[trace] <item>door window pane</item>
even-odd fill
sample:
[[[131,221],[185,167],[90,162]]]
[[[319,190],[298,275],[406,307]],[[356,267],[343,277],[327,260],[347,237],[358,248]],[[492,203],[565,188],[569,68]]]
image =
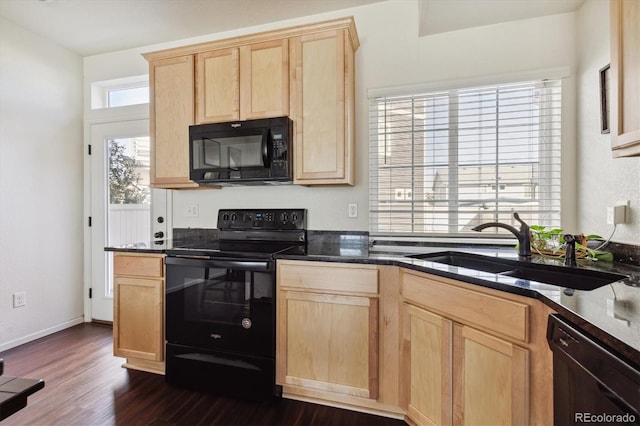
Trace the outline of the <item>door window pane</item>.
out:
[[[150,170],[149,137],[114,138],[107,141],[107,191],[108,196],[107,227],[107,246],[115,246],[150,241],[150,210],[151,206],[150,191]],[[105,291],[108,296],[112,295],[113,288],[112,277],[108,277]],[[106,269],[111,272],[111,266]]]

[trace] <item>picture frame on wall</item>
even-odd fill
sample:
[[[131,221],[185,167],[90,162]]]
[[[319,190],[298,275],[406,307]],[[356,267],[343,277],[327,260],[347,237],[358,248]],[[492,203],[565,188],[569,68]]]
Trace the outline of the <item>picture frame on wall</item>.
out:
[[[600,104],[601,132],[601,134],[606,134],[610,133],[609,122],[610,109],[609,90],[610,68],[610,64],[608,64],[599,70],[599,82]]]

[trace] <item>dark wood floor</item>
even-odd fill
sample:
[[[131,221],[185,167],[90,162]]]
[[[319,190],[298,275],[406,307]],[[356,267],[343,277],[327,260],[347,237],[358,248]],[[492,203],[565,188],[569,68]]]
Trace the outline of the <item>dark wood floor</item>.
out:
[[[406,424],[402,421],[318,405],[284,399],[271,403],[255,403],[170,387],[164,381],[164,376],[129,370],[122,368],[123,359],[114,357],[112,353],[112,329],[108,325],[82,324],[1,353],[0,357],[4,359],[5,375],[45,379],[45,388],[28,398],[28,406],[3,421],[3,425],[151,425],[155,426],[182,425],[327,425],[399,426]]]

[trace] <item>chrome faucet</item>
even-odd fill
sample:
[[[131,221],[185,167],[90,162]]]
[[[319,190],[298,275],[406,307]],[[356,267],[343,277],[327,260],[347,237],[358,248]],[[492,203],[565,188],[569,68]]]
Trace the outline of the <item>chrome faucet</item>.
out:
[[[564,265],[566,266],[573,267],[577,267],[575,247],[576,242],[580,237],[570,234],[564,234],[563,238],[566,244]]]
[[[516,211],[513,214],[514,219],[520,223],[520,228],[519,230],[510,225],[498,222],[490,222],[482,224],[471,229],[478,232],[490,227],[496,227],[505,229],[511,232],[517,238],[519,243],[518,248],[518,256],[522,259],[527,259],[531,258],[530,237],[530,227],[521,219]]]

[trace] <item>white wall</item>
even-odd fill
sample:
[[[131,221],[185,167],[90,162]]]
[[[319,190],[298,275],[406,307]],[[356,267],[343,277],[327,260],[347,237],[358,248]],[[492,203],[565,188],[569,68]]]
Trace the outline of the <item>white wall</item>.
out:
[[[603,36],[609,34],[609,3],[598,0],[588,0],[579,11],[578,41],[579,63],[578,90],[580,94],[578,101],[578,125],[577,132],[579,144],[577,160],[579,215],[578,229],[588,233],[595,233],[607,238],[613,231],[613,225],[606,225],[606,207],[615,205],[619,201],[630,201],[631,211],[631,223],[618,225],[612,240],[632,244],[640,244],[640,158],[621,158],[613,159],[611,155],[609,134],[600,134],[599,70],[610,62],[610,52],[609,37]]]
[[[121,71],[125,68],[131,75],[147,73],[146,64],[139,53],[203,41],[346,16],[354,15],[361,45],[356,55],[356,96],[357,138],[356,187],[310,188],[294,186],[276,187],[236,187],[219,190],[182,190],[174,192],[174,227],[216,227],[216,211],[221,208],[278,207],[303,207],[309,209],[309,228],[340,230],[348,229],[368,230],[368,112],[367,93],[368,89],[462,79],[469,80],[492,78],[498,75],[561,67],[573,68],[575,53],[575,14],[566,14],[453,32],[426,37],[418,38],[418,2],[413,0],[395,0],[272,24],[159,45],[85,58],[85,86],[98,79],[118,78],[125,76]],[[563,210],[563,221],[575,224],[575,185],[573,162],[568,160],[562,167],[567,179],[566,201]],[[564,113],[570,122],[575,116],[573,79],[568,79],[565,88],[566,107]],[[574,157],[575,131],[574,125],[564,129],[565,154],[570,158]],[[357,202],[359,206],[359,219],[347,218],[348,202]],[[196,218],[185,217],[186,205],[199,204],[200,217]],[[108,76],[103,74],[114,69],[118,75]]]
[[[83,289],[82,183],[83,179],[82,148],[82,61],[80,57],[0,17],[0,351],[82,321]],[[26,307],[12,308],[12,294],[18,291],[26,291]]]

